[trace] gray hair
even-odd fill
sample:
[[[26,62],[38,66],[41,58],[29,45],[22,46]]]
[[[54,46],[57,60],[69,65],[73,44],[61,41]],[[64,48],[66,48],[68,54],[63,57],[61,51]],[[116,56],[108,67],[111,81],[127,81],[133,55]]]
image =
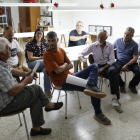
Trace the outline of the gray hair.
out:
[[[76,24],[77,26],[78,23],[82,23],[83,25],[83,22],[82,21],[78,21]]]
[[[131,32],[131,33],[133,36],[135,32],[134,28],[131,27],[127,27],[126,30],[127,31]]]
[[[0,37],[0,52],[6,53],[6,45],[10,43],[9,42],[6,38]]]

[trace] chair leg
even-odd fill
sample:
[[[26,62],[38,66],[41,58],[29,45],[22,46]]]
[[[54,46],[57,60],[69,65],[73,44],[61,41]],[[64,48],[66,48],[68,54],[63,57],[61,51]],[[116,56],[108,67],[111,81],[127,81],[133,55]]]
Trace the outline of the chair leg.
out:
[[[65,119],[67,119],[67,92],[65,90]]]
[[[29,136],[27,126],[26,120],[24,112],[22,112],[24,121],[26,131],[27,137],[28,140],[29,140]]]
[[[77,95],[79,103],[79,107],[81,110],[81,105],[79,95],[77,90]]]
[[[59,95],[58,96],[57,103],[58,103],[61,91],[60,89],[59,91]]]
[[[103,78],[102,76],[101,83],[101,92],[102,90],[103,82]]]
[[[18,114],[20,125],[21,126],[22,126],[21,117],[20,119],[20,114]]]
[[[124,72],[125,76],[125,83],[124,88],[126,88],[126,72]]]
[[[39,86],[40,84],[40,71],[39,73]]]
[[[54,89],[52,90],[52,94],[53,96]]]

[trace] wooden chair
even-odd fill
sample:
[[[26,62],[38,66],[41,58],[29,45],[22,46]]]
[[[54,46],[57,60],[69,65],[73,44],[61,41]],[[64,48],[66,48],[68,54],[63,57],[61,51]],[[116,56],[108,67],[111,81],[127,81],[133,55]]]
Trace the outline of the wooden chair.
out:
[[[11,116],[16,115],[18,114],[19,118],[20,126],[22,126],[21,118],[20,117],[20,113],[22,113],[24,121],[26,133],[27,135],[27,139],[29,140],[29,136],[28,131],[26,120],[24,112],[26,109],[27,108],[25,108],[12,112],[4,114],[0,114],[0,117],[7,117]]]

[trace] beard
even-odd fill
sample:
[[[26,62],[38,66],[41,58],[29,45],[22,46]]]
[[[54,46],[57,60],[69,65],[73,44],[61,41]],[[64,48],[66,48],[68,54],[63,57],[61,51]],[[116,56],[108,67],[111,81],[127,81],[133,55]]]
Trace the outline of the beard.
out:
[[[56,49],[57,47],[57,45],[51,45],[50,48],[52,49]]]
[[[101,45],[105,44],[98,41],[99,46],[100,45]]]
[[[13,38],[7,40],[11,43],[13,40]]]

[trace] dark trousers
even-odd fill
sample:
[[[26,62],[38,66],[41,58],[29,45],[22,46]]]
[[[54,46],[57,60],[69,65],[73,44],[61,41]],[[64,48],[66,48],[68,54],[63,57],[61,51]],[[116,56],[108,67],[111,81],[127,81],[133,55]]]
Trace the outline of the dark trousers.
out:
[[[97,86],[98,76],[98,65],[94,63],[95,64],[92,64],[81,71],[78,72],[73,75],[75,76],[83,79],[87,79],[88,78],[87,86],[88,85],[93,85]],[[101,100],[93,97],[91,97],[91,102],[94,108],[95,112],[95,114],[100,114],[102,112],[101,107]],[[85,88],[83,87],[78,86],[66,83],[65,83],[62,85],[62,89],[65,90],[75,91],[79,91],[83,92]]]
[[[27,107],[30,108],[30,113],[33,126],[34,127],[38,127],[44,124],[45,123],[43,115],[43,107],[47,106],[49,102],[49,101],[45,93],[43,92],[41,87],[37,85],[33,85],[29,86],[26,86],[20,93],[15,96],[14,95],[14,100],[12,100],[1,112],[0,110],[0,114],[4,114],[19,110],[20,109]]]
[[[119,99],[120,99],[119,84],[118,80],[119,82],[119,73],[118,75],[117,71],[115,71],[114,67],[111,66],[107,68],[102,72],[104,73],[101,73],[102,76],[108,79],[109,79],[110,86],[111,94],[116,94],[118,100]],[[104,67],[106,64],[102,65],[98,65],[100,69],[101,68]]]
[[[140,80],[140,66],[139,68],[138,63],[135,63],[131,65],[130,66],[129,70],[133,72],[135,74],[131,81],[130,80],[129,86],[130,86],[134,87],[138,85]],[[120,87],[124,86],[124,82],[121,78],[120,74],[119,74],[122,68],[125,64],[117,60],[112,66],[109,66],[116,71],[119,76],[119,82],[118,82]]]

